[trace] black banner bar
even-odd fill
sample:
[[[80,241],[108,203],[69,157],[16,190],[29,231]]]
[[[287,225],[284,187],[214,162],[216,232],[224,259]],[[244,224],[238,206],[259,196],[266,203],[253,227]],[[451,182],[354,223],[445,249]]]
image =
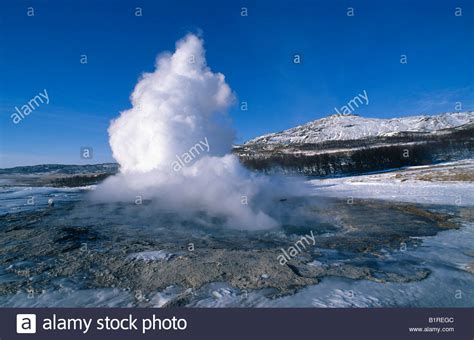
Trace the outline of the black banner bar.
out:
[[[0,310],[0,340],[23,339],[134,339],[143,338],[168,339],[353,339],[473,339],[474,308],[399,309],[379,308],[367,309],[240,309],[200,309],[94,308],[5,308]]]

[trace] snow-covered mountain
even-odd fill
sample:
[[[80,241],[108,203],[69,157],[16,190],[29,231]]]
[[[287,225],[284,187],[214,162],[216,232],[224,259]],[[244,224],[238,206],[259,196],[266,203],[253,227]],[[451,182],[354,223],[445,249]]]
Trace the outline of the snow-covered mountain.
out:
[[[398,118],[385,119],[373,118],[366,118],[356,115],[333,115],[298,126],[281,132],[264,135],[248,141],[245,145],[258,144],[301,144],[305,143],[316,144],[323,142],[331,141],[356,140],[370,137],[387,136],[393,136],[403,132],[432,132],[474,123],[474,111],[467,112],[456,112],[448,113],[432,116],[423,115]]]
[[[474,158],[474,111],[446,113],[433,116],[424,115],[389,119],[366,118],[355,115],[334,115],[280,132],[268,134],[251,140],[240,146],[236,146],[233,151],[248,168],[268,172],[298,173],[320,176],[361,173],[391,169],[412,165],[423,165],[469,158]]]

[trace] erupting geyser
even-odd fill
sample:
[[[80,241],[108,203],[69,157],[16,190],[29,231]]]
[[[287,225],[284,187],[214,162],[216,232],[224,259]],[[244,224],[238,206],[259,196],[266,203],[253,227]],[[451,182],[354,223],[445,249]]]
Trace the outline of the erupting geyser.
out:
[[[162,207],[180,212],[203,212],[212,217],[221,218],[226,226],[251,229],[274,228],[278,223],[265,212],[275,192],[269,195],[271,178],[255,174],[243,168],[236,156],[230,154],[234,135],[226,111],[235,99],[222,73],[212,73],[206,62],[202,38],[190,34],[176,43],[176,52],[162,54],[157,59],[155,72],[142,75],[131,96],[132,108],[123,112],[109,127],[110,143],[114,157],[120,165],[120,173],[104,182],[94,193],[95,197],[102,200],[120,200],[133,201],[138,195]]]
[[[155,72],[145,74],[135,87],[131,97],[133,108],[121,113],[120,117],[113,121],[109,129],[110,143],[114,157],[120,164],[121,172],[145,172],[153,170],[168,173],[173,170],[170,164],[196,144],[207,138],[210,148],[206,156],[221,156],[229,152],[234,138],[234,132],[225,121],[226,111],[233,101],[233,95],[222,74],[212,72],[206,65],[203,41],[196,36],[189,34],[182,40],[178,41],[174,55],[164,54],[158,57]]]

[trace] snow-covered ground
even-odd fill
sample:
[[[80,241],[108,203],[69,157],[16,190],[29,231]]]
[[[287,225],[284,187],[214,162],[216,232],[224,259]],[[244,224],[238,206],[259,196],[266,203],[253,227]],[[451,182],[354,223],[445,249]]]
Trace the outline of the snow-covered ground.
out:
[[[312,180],[308,182],[314,187],[313,194],[317,196],[348,198],[366,198],[397,201],[404,202],[466,206],[474,206],[474,159],[448,163],[436,165],[409,167],[398,171],[347,177]]]

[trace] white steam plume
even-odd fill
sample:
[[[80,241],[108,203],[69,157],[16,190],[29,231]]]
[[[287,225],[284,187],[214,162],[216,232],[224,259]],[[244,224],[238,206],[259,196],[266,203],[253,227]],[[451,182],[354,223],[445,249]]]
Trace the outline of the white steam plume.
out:
[[[170,164],[176,159],[176,155],[181,155],[206,137],[211,148],[207,155],[223,155],[229,152],[234,138],[234,131],[222,121],[226,117],[218,117],[219,113],[224,114],[233,100],[233,95],[222,74],[212,72],[206,65],[203,41],[194,35],[190,34],[183,39],[177,42],[175,54],[164,54],[158,57],[155,72],[145,74],[135,87],[131,97],[133,108],[121,113],[120,117],[113,122],[109,128],[110,142],[114,157],[120,164],[122,172],[137,171],[145,172],[156,169],[166,172],[171,171]]]
[[[102,200],[118,200],[133,201],[138,196],[151,201],[160,208],[172,209],[178,212],[204,212],[209,216],[221,219],[226,226],[250,229],[261,229],[274,227],[279,224],[265,212],[276,195],[271,178],[251,173],[242,166],[236,156],[230,154],[234,133],[229,124],[226,111],[235,99],[222,74],[212,72],[206,63],[202,39],[190,34],[176,43],[176,51],[172,54],[163,54],[158,57],[155,71],[143,75],[133,91],[131,98],[133,107],[120,115],[109,127],[110,143],[114,158],[120,163],[120,173],[106,180],[94,193],[95,198]],[[280,192],[285,189],[281,183],[277,187]]]

